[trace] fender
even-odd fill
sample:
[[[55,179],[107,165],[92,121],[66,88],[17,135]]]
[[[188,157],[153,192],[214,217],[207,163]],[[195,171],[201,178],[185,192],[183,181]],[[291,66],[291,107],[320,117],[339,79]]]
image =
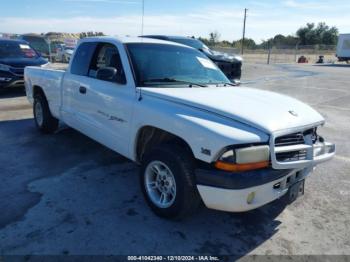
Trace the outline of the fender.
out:
[[[136,160],[136,147],[138,132],[145,126],[152,126],[166,131],[183,139],[191,148],[195,158],[209,163],[215,160],[220,151],[225,147],[231,145],[240,144],[268,142],[270,136],[259,130],[245,124],[203,111],[187,106],[180,105],[174,102],[167,101],[150,96],[144,95],[142,100],[135,104],[134,118],[131,129],[133,133],[130,135],[135,139],[131,139],[129,150],[131,159]]]

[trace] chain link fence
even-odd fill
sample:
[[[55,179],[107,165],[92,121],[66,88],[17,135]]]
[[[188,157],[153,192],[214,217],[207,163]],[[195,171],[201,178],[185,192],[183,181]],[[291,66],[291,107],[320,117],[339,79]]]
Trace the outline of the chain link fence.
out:
[[[245,62],[260,63],[296,63],[303,56],[308,63],[316,63],[319,59],[322,55],[324,63],[332,63],[338,60],[335,55],[336,51],[336,45],[297,45],[295,46],[274,46],[268,49],[244,49],[244,53],[243,57]],[[221,47],[213,46],[212,49],[218,51],[230,54],[236,54],[240,55],[240,49],[227,47]]]

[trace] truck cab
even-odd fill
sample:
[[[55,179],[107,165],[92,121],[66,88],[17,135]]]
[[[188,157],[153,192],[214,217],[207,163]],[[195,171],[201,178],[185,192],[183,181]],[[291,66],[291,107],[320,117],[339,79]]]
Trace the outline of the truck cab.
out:
[[[339,62],[346,61],[344,62],[349,63],[350,59],[350,34],[340,34],[338,38],[338,42],[336,51],[336,55],[338,59]]]

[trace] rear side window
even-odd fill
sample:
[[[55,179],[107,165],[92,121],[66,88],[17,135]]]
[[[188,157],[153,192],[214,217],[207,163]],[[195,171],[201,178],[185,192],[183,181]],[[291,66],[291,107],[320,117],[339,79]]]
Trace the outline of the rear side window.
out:
[[[23,36],[20,38],[26,41],[37,51],[44,54],[49,54],[49,48],[48,44],[45,40],[44,38],[36,36]]]
[[[29,45],[24,42],[6,41],[0,41],[0,58],[36,58],[39,56],[38,55]]]
[[[97,44],[92,42],[91,43],[87,42],[88,43],[83,43],[77,48],[76,53],[72,62],[71,69],[71,73],[76,75],[87,76],[88,74],[89,66],[93,55]]]

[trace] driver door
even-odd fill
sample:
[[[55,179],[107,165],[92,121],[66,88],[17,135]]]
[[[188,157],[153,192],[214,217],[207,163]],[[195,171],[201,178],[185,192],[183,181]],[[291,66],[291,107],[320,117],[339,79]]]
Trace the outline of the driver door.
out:
[[[124,155],[128,154],[130,124],[132,115],[132,110],[135,99],[135,92],[133,92],[133,85],[127,82],[124,71],[124,67],[120,57],[119,49],[114,45],[109,43],[99,43],[97,47],[89,68],[88,75],[88,83],[86,86],[86,93],[88,97],[85,107],[86,114],[92,127],[96,131],[93,135],[95,139]],[[117,69],[114,77],[107,79],[102,79],[98,77],[99,69],[113,68]]]
[[[82,44],[78,50],[77,59],[75,68],[71,69],[74,72],[66,74],[64,81],[64,104],[62,110],[63,118],[66,123],[97,141],[114,150],[126,156],[128,155],[129,131],[133,106],[135,101],[135,89],[132,79],[126,79],[124,72],[127,61],[121,61],[120,55],[120,50],[113,44],[106,42],[88,42]],[[106,80],[98,79],[98,70],[106,67],[115,69],[115,74],[113,78]]]

